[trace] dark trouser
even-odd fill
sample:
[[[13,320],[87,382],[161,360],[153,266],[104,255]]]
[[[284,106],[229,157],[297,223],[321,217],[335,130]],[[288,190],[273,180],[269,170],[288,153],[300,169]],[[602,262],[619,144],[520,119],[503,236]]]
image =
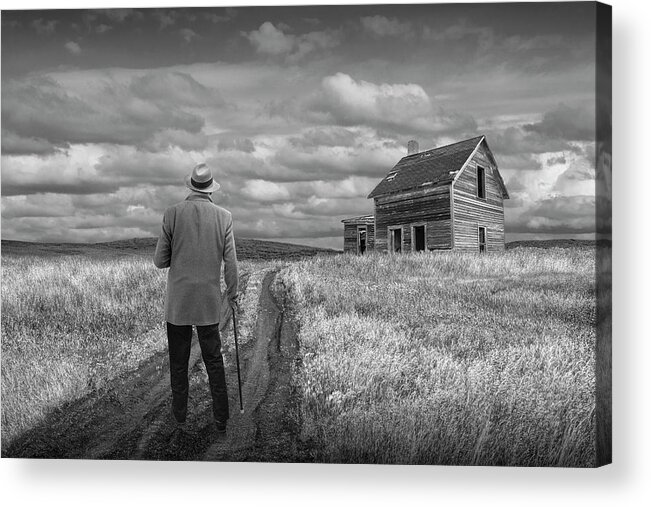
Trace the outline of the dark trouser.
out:
[[[184,422],[187,415],[187,409],[189,385],[188,376],[188,366],[191,347],[192,329],[191,325],[178,326],[167,322],[167,330],[170,364],[170,371],[172,395],[172,409],[175,419],[179,422]],[[223,359],[221,352],[221,343],[218,323],[205,326],[196,326],[203,359],[207,371],[213,403],[213,414],[217,421],[226,422],[229,417],[229,407]]]

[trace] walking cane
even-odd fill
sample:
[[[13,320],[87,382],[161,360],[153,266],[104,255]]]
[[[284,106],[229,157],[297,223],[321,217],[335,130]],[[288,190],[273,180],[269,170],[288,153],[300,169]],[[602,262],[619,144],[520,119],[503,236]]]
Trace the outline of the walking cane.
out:
[[[235,346],[236,356],[237,374],[238,380],[239,398],[240,404],[240,414],[244,413],[243,407],[242,390],[241,381],[240,364],[239,360],[238,339],[237,322],[236,317],[235,308],[233,308],[233,325]]]

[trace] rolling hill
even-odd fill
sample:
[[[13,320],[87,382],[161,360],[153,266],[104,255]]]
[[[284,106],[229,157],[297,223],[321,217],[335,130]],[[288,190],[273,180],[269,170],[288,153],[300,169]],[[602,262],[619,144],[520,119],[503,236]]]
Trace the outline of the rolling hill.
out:
[[[601,247],[611,247],[611,240],[588,240],[566,239],[551,239],[549,240],[530,240],[514,241],[506,243],[506,250],[521,247],[544,248],[569,248],[586,247],[595,248],[597,245]]]
[[[152,256],[156,245],[157,238],[135,238],[124,240],[90,244],[76,243],[47,243],[1,240],[1,255],[37,256],[78,255],[104,257],[133,255]],[[341,253],[341,251],[288,243],[241,238],[236,240],[238,259],[243,260],[265,260],[282,259],[289,260],[310,257],[317,255],[331,255]],[[555,239],[557,240],[540,240],[514,241],[506,244],[506,250],[521,247],[546,248],[572,248],[583,247],[594,248],[598,243],[592,240]],[[610,242],[600,241],[599,246],[610,246]]]
[[[153,256],[157,240],[156,238],[136,238],[132,239],[90,244],[72,243],[43,243],[5,240],[1,241],[2,255],[29,256],[41,256],[48,257],[60,255],[79,255],[97,257],[109,257],[134,255]],[[236,240],[237,255],[239,260],[250,260],[295,259],[320,255],[329,255],[341,253],[334,250],[287,243],[242,238]]]

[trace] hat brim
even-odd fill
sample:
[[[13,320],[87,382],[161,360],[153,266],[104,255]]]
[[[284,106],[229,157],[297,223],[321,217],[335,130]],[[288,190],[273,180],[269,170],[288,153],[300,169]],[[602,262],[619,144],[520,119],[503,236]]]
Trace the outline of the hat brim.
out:
[[[203,188],[198,188],[192,185],[191,179],[191,175],[185,176],[185,183],[188,188],[194,191],[204,193],[211,193],[216,191],[220,188],[220,184],[213,180],[213,183],[209,187]]]

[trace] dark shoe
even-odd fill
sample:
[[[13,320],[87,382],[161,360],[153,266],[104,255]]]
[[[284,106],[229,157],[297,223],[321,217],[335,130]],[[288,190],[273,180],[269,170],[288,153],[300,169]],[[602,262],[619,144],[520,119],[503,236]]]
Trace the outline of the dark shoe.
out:
[[[174,416],[172,419],[173,423],[174,426],[179,429],[183,429],[186,425],[186,421],[185,417],[182,421]]]
[[[218,434],[224,434],[226,433],[227,423],[222,421],[215,421],[215,427]]]

